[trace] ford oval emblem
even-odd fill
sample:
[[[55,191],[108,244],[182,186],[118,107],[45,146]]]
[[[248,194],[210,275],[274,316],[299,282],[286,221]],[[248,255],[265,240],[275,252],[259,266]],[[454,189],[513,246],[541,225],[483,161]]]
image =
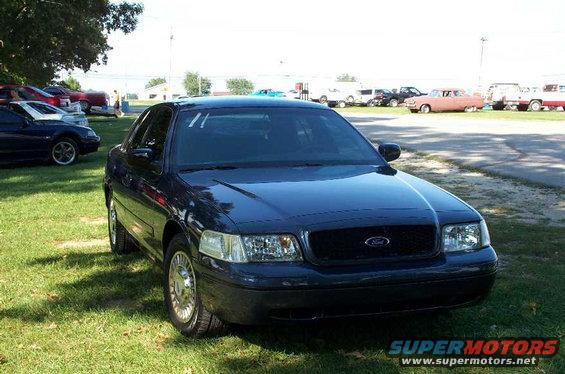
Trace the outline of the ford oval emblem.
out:
[[[374,236],[376,237],[371,237],[365,240],[365,244],[370,247],[379,248],[387,246],[390,242],[388,238],[380,236]]]

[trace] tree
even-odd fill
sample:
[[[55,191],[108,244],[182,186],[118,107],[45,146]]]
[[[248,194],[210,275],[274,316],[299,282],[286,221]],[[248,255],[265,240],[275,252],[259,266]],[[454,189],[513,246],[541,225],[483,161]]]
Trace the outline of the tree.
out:
[[[165,83],[166,83],[166,79],[164,78],[159,77],[155,78],[151,78],[145,86],[146,89]]]
[[[206,95],[210,94],[211,86],[211,82],[207,77],[202,77],[196,72],[187,72],[183,81],[183,85],[188,95],[191,96]]]
[[[68,78],[64,80],[59,82],[60,85],[69,89],[73,91],[82,91],[81,86],[79,81],[71,76],[68,77]]]
[[[252,92],[254,88],[253,84],[250,80],[243,78],[231,78],[226,80],[226,86],[230,93],[236,95],[246,95]]]
[[[336,80],[339,82],[357,82],[357,78],[355,76],[345,73],[339,76],[338,76]]]
[[[110,33],[119,30],[127,34],[133,31],[137,25],[138,17],[143,12],[143,6],[136,3],[114,3],[107,0],[90,0],[87,5],[82,1],[12,0],[1,0],[0,5],[0,16],[2,27],[0,27],[0,38],[3,42],[3,48],[0,48],[0,77],[13,83],[27,83],[41,86],[51,81],[59,70],[71,70],[76,68],[88,71],[92,65],[107,62],[107,52],[112,48],[108,45],[107,38]]]

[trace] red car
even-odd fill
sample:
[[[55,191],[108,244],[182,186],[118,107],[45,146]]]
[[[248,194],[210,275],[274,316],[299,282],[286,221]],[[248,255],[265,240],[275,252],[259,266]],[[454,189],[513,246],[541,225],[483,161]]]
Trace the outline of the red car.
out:
[[[54,96],[36,87],[32,86],[8,85],[0,85],[0,105],[5,105],[12,101],[20,101],[24,100],[31,101],[42,101],[64,109],[69,107],[71,102],[69,96]]]
[[[99,107],[103,107],[108,106],[109,98],[107,94],[103,92],[88,92],[74,91],[69,89],[62,86],[57,86],[49,86],[44,88],[44,92],[45,91],[53,95],[58,96],[62,95],[70,97],[71,102],[79,102],[82,111],[86,113],[90,112],[91,107],[95,106]]]

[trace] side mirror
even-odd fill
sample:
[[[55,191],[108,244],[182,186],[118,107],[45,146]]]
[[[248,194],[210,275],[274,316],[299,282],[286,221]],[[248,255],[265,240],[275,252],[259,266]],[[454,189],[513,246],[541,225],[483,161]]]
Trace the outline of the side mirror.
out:
[[[395,160],[399,158],[401,154],[401,148],[399,145],[392,143],[383,143],[385,144],[380,144],[378,147],[378,152],[382,155],[384,159],[388,162]]]
[[[150,148],[136,148],[131,151],[130,154],[134,157],[147,160],[147,161],[151,161],[154,157],[154,151]]]

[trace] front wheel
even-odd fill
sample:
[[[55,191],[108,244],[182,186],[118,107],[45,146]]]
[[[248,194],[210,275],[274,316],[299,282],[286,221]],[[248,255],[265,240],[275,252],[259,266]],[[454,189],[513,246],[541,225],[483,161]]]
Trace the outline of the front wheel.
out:
[[[389,106],[392,107],[397,107],[399,103],[400,102],[396,99],[391,99],[389,103]]]
[[[346,106],[346,102],[342,100],[340,100],[337,104],[338,108],[345,108]]]
[[[424,113],[425,114],[430,113],[431,109],[431,107],[427,104],[425,104],[420,107],[420,113]]]
[[[324,104],[328,102],[327,96],[324,95],[319,98],[319,103]]]
[[[189,243],[184,234],[177,234],[171,241],[168,247],[164,262],[163,287],[165,304],[168,310],[170,319],[174,327],[184,335],[194,337],[220,333],[224,331],[226,327],[224,323],[206,309],[201,300],[199,293],[193,266],[189,252]]]
[[[71,164],[75,162],[78,158],[79,153],[79,149],[77,143],[71,139],[67,138],[61,138],[56,141],[51,150],[51,157],[52,161],[58,165],[66,166]]]
[[[79,102],[81,110],[82,111],[87,114],[89,114],[90,113],[91,105],[88,101],[82,100],[80,101]]]
[[[347,96],[346,100],[347,104],[348,104],[352,105],[354,102],[354,97],[350,95],[348,96]]]
[[[532,111],[540,111],[542,107],[541,102],[537,100],[534,100],[530,102],[529,109]]]

